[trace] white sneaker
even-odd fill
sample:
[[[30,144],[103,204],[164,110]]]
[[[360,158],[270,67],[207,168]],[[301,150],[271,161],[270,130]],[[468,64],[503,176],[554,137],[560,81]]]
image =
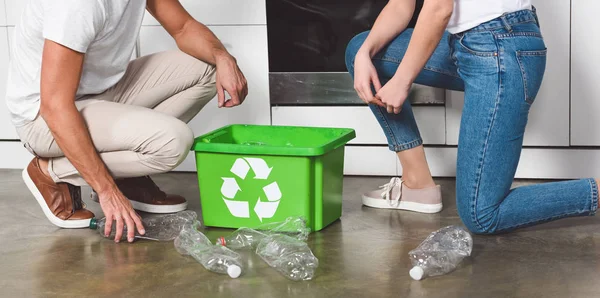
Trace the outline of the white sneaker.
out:
[[[441,193],[441,187],[437,185],[433,187],[422,189],[411,189],[406,186],[400,178],[394,177],[386,184],[380,187],[380,189],[369,192],[362,195],[362,199],[363,205],[374,208],[406,210],[423,213],[439,213],[443,208]]]

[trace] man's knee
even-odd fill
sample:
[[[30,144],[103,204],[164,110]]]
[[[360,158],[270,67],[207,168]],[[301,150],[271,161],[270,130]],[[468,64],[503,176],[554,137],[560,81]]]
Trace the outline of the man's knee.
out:
[[[352,75],[354,68],[354,61],[357,53],[369,34],[369,31],[365,32],[363,32],[357,35],[353,38],[351,40],[348,44],[346,48],[345,57],[345,62],[348,70]]]
[[[172,122],[166,127],[162,128],[162,136],[161,147],[152,158],[160,164],[161,169],[165,172],[171,171],[181,164],[185,159],[190,151],[193,144],[194,138],[193,132],[185,123],[174,118]]]

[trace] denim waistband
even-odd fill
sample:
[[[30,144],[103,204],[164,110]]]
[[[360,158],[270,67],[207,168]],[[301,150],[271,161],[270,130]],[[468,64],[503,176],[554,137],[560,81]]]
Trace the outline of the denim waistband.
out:
[[[530,10],[522,10],[510,13],[503,14],[503,15],[497,18],[482,24],[467,31],[485,31],[501,29],[503,28],[510,31],[514,25],[522,23],[533,22],[539,24],[535,7]]]

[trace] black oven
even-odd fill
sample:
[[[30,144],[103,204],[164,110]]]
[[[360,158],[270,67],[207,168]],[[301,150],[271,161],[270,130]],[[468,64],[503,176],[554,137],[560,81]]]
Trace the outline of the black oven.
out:
[[[355,35],[371,28],[376,18],[388,1],[384,0],[266,0],[267,8],[270,72],[338,72],[345,71],[344,58],[345,47],[351,38]],[[423,4],[421,0],[418,7],[418,12]],[[412,27],[416,20],[416,16],[411,23]]]
[[[388,1],[384,0],[266,0],[271,97],[272,105],[303,105],[362,104],[352,89],[352,83],[345,66],[345,50],[348,43],[356,34],[370,29],[381,11]],[[408,27],[414,27],[418,14],[423,6],[423,0],[417,0],[415,13]]]

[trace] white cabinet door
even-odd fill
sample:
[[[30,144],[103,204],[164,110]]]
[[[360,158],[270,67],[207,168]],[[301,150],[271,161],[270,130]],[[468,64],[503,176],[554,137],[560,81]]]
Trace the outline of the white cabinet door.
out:
[[[524,141],[524,146],[569,146],[569,83],[570,77],[569,73],[570,43],[570,2],[565,0],[533,0],[540,20],[541,27],[548,49],[547,67],[541,89],[530,112],[529,119]],[[451,145],[457,145],[458,139],[459,125],[463,99],[462,94],[457,92],[449,92],[447,98],[447,142]],[[581,28],[578,34],[576,29],[572,33],[588,36],[594,36],[593,32],[600,32],[600,28],[595,28],[588,22],[583,22],[586,28]],[[574,3],[581,2],[597,3],[595,0],[574,0]],[[592,56],[593,49],[589,47],[590,54],[585,57]],[[594,14],[594,10],[589,10],[590,16]],[[600,8],[600,4],[595,4],[596,9]],[[574,17],[574,22],[578,19]]]
[[[266,11],[265,0],[180,0],[185,9],[197,20],[206,25],[266,25]],[[159,25],[159,23],[147,12],[144,19],[144,25]]]
[[[217,26],[210,28],[221,40],[231,54],[235,56],[241,69],[247,78],[249,86],[249,95],[241,106],[230,109],[219,109],[215,100],[211,101],[190,124],[197,136],[229,124],[270,124],[270,104],[269,95],[267,37],[266,26]],[[141,30],[140,38],[141,54],[145,55],[156,52],[176,48],[175,42],[161,26],[144,26]]]
[[[6,21],[7,25],[11,26],[15,26],[20,19],[22,11],[25,6],[30,0],[4,0],[6,3]]]
[[[372,146],[345,146],[344,171],[344,175],[379,176],[397,176],[400,166],[398,159],[395,153],[389,150],[387,146],[380,146],[376,147]]]
[[[0,0],[0,26],[2,26],[6,25],[6,9],[5,2],[4,0]]]
[[[8,28],[4,27],[0,27],[0,140],[18,139],[15,129],[10,120],[9,113],[5,101],[6,88],[7,72],[9,61],[9,53],[8,32]]]
[[[600,9],[600,0],[573,0],[572,9],[572,33],[571,72],[572,76],[571,87],[571,145],[578,146],[600,146],[600,133],[598,129],[600,125],[600,57],[597,50],[600,45],[600,19],[597,14]]]

